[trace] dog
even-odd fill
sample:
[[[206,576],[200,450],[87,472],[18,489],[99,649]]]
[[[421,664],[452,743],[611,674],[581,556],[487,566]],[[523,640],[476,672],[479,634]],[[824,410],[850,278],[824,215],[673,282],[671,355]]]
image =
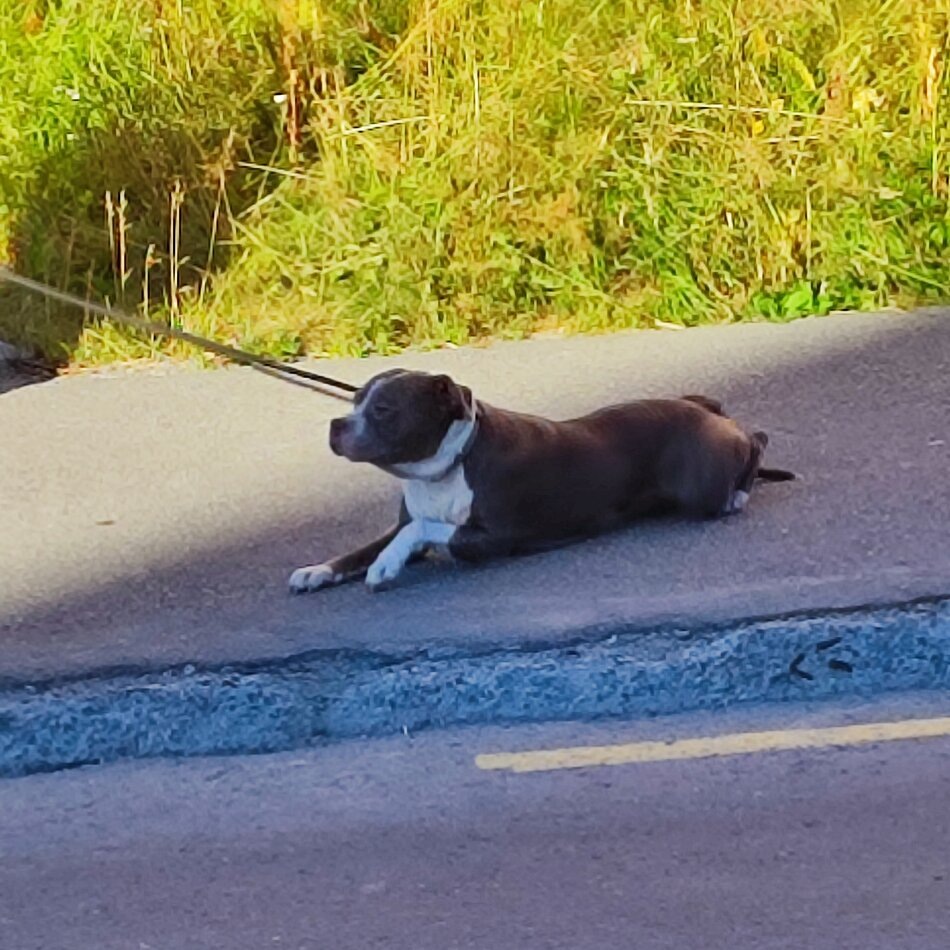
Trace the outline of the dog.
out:
[[[499,409],[475,399],[471,390],[446,376],[396,369],[375,376],[355,394],[353,412],[330,423],[330,450],[351,461],[372,464],[402,481],[403,497],[398,521],[384,534],[364,547],[321,564],[299,568],[290,577],[290,590],[299,594],[362,579],[372,591],[382,590],[397,580],[407,564],[431,550],[446,550],[455,560],[470,561],[543,551],[615,529],[643,516],[672,512],[703,519],[736,514],[746,507],[755,480],[782,481],[796,478],[790,471],[761,467],[768,438],[764,432],[747,433],[725,413],[719,401],[698,395],[628,402],[604,408],[577,419],[560,421]]]

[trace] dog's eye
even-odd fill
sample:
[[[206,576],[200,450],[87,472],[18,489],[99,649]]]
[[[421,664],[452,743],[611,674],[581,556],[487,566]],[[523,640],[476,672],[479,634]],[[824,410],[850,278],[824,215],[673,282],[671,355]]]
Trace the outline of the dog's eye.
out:
[[[377,403],[372,406],[370,412],[373,417],[377,419],[383,420],[391,418],[394,414],[395,410],[391,406]]]

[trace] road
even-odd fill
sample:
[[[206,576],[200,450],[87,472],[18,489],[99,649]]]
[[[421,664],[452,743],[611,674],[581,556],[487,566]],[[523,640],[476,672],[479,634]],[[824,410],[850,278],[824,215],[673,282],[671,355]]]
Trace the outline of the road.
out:
[[[720,398],[741,421],[771,433],[768,462],[801,472],[802,482],[762,487],[743,516],[712,523],[655,522],[552,554],[474,569],[419,568],[396,591],[370,597],[359,585],[302,598],[288,598],[285,584],[292,568],[327,558],[374,535],[392,518],[399,491],[385,475],[331,456],[326,444],[327,423],[340,404],[244,370],[208,373],[173,368],[66,378],[0,395],[0,678],[58,676],[120,665],[146,666],[278,657],[315,649],[408,652],[434,647],[466,649],[574,639],[587,632],[737,619],[950,593],[950,311],[937,310],[912,314],[842,315],[785,325],[744,325],[570,339],[554,338],[364,361],[338,361],[321,368],[357,382],[395,363],[451,373],[488,402],[565,417],[620,399],[704,391]]]
[[[337,746],[278,756],[126,763],[0,783],[0,945],[6,950],[367,950],[376,946],[412,950],[629,950],[799,950],[945,950],[950,944],[950,812],[946,807],[950,738],[940,738],[524,774],[478,769],[475,758],[484,753],[660,740],[772,730],[786,736],[817,727],[946,716],[944,696],[815,707],[784,706],[647,722],[478,729]]]

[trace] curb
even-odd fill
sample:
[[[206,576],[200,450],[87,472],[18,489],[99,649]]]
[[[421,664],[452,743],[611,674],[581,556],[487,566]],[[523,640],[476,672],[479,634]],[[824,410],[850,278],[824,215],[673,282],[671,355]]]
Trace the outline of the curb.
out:
[[[570,643],[479,652],[441,651],[402,655],[318,651],[283,660],[203,668],[188,665],[163,671],[112,671],[75,679],[16,685],[0,691],[0,776],[10,777],[132,758],[276,752],[327,741],[463,725],[650,716],[733,705],[950,687],[950,597],[894,606],[766,619],[695,629],[598,632]]]

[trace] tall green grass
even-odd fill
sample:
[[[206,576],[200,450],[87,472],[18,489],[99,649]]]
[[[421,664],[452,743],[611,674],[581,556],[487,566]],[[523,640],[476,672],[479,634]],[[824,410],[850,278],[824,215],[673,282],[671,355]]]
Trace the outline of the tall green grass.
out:
[[[0,244],[21,269],[55,284],[157,311],[187,327],[277,354],[378,352],[558,329],[575,331],[764,318],[778,321],[831,310],[950,300],[949,0],[378,0],[144,0],[0,0]],[[140,355],[153,346],[96,323],[79,330],[73,317],[17,295],[0,308],[0,332],[82,361]]]

